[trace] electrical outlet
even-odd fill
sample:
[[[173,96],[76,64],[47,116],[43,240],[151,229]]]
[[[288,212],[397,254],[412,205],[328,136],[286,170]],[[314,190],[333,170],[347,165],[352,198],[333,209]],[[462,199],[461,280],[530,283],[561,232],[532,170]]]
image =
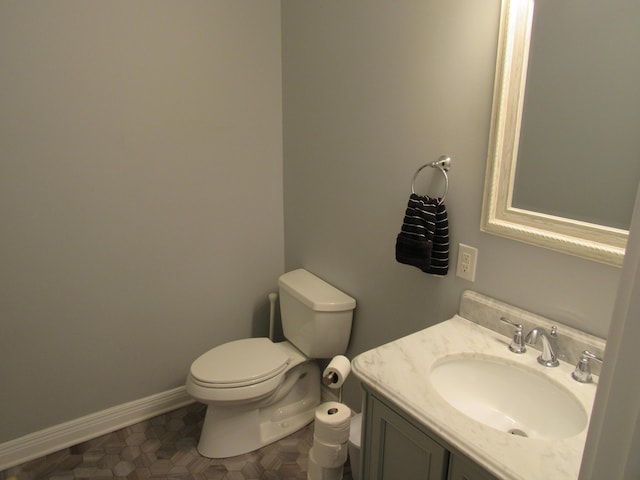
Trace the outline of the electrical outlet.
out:
[[[478,252],[477,248],[476,248],[460,243],[458,253],[456,273],[457,276],[466,280],[473,282],[475,281],[476,266],[477,262]]]

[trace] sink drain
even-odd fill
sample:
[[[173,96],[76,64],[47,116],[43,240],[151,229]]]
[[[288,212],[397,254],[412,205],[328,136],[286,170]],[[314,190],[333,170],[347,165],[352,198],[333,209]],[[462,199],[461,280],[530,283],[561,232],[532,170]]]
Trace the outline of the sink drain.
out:
[[[515,428],[508,430],[508,434],[509,433],[513,435],[524,437],[528,437],[527,433],[522,430]]]

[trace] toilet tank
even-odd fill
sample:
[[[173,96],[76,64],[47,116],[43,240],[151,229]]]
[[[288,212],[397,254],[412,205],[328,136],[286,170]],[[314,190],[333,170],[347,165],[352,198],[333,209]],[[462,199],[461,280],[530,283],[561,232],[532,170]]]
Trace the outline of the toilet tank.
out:
[[[309,358],[330,358],[339,354],[344,354],[348,346],[351,330],[353,311],[356,305],[356,300],[304,269],[299,269],[283,274],[279,279],[279,296],[283,331],[286,338]]]

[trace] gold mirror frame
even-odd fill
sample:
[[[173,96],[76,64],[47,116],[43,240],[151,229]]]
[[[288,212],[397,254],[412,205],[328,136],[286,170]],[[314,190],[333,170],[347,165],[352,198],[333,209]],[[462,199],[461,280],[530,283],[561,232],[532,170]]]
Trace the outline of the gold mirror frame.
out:
[[[530,38],[533,16],[534,0],[502,0],[502,4],[490,136],[481,225],[482,231],[607,264],[621,267],[624,256],[628,235],[628,231],[512,207],[512,195],[515,176],[519,137],[524,99]]]

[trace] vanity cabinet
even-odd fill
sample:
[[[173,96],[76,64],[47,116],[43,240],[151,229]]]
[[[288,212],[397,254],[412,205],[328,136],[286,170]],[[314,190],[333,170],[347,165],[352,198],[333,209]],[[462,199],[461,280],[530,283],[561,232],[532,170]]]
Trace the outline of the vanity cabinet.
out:
[[[400,477],[404,480],[498,480],[466,458],[443,447],[444,443],[407,419],[407,418],[371,393],[366,392],[365,398],[364,431],[362,445],[362,478],[369,480],[396,480]]]
[[[447,480],[498,480],[493,476],[467,458],[460,455],[451,455],[448,475]]]
[[[448,453],[444,448],[383,403],[369,395],[371,401],[367,403],[365,418],[365,438],[363,454],[364,458],[363,478],[371,480],[391,480],[400,478],[407,479],[444,480],[447,469]]]

